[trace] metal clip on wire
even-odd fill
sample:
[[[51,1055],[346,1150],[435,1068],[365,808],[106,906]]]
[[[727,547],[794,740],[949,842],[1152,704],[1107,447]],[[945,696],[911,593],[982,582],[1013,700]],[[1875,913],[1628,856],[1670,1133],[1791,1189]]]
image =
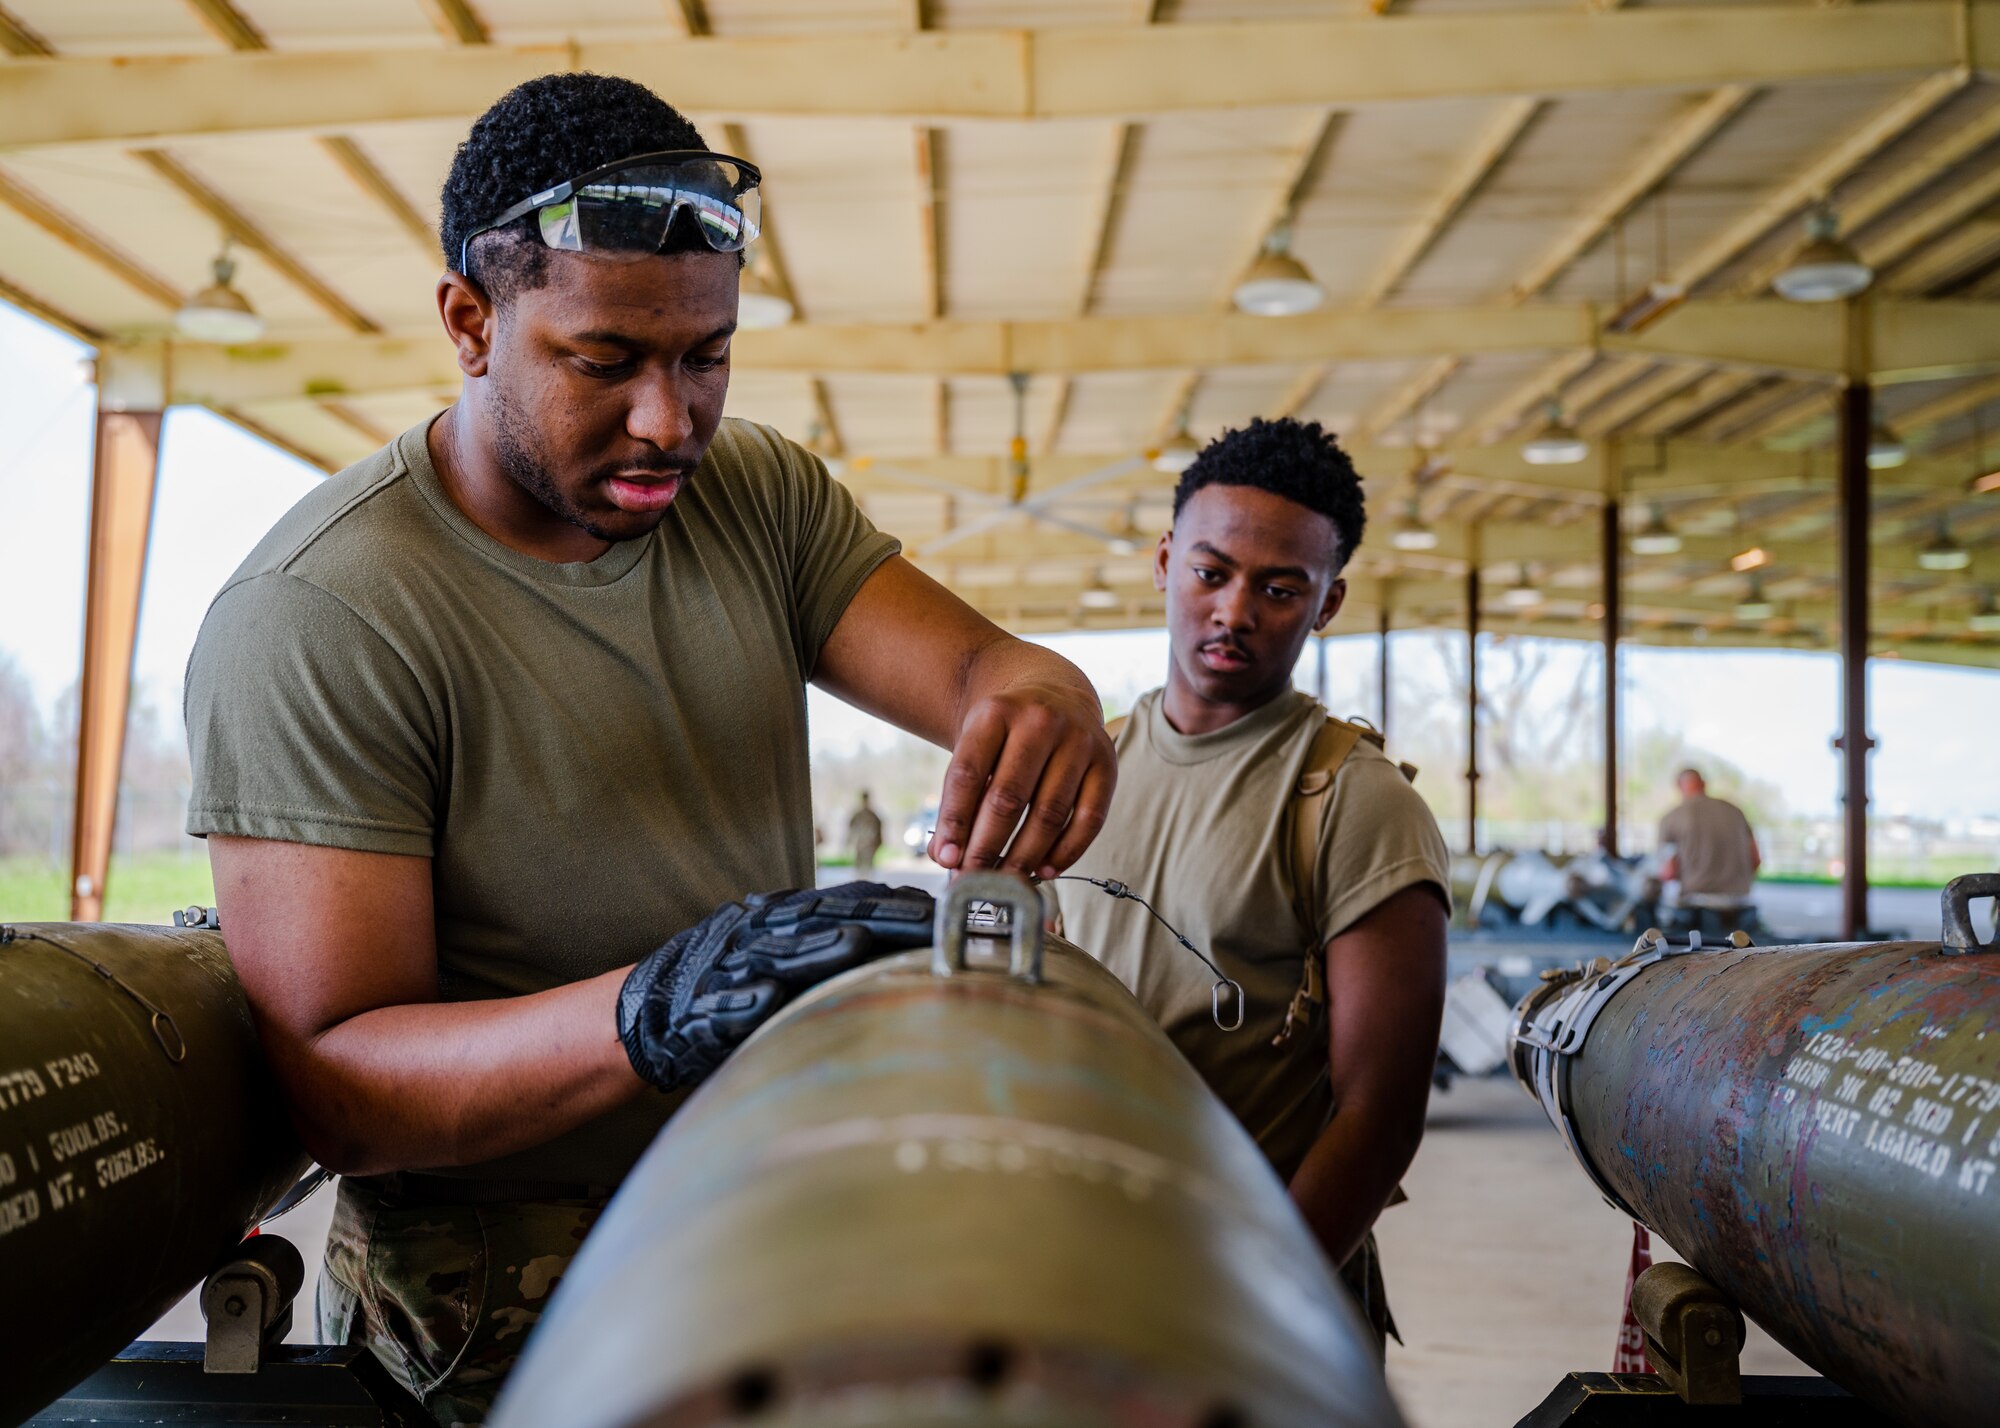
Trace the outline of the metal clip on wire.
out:
[[[1071,874],[1059,876],[1056,880],[1082,881],[1097,887],[1111,896],[1136,902],[1184,948],[1206,966],[1217,978],[1211,989],[1211,1017],[1219,1029],[1229,1033],[1242,1027],[1245,1011],[1245,997],[1240,984],[1225,975],[1217,965],[1197,948],[1145,900],[1120,881]],[[1234,1020],[1224,1021],[1225,1002],[1234,1006]]]

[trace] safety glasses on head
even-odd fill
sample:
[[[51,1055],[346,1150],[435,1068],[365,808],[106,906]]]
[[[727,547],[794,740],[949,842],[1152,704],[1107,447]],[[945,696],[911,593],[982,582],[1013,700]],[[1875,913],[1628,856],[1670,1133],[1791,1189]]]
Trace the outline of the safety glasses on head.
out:
[[[714,152],[683,150],[642,154],[605,165],[525,199],[469,233],[462,242],[459,272],[467,272],[471,241],[535,213],[534,228],[542,243],[551,249],[590,253],[652,254],[663,248],[676,221],[685,216],[709,248],[726,254],[741,251],[760,231],[759,169],[746,161]]]

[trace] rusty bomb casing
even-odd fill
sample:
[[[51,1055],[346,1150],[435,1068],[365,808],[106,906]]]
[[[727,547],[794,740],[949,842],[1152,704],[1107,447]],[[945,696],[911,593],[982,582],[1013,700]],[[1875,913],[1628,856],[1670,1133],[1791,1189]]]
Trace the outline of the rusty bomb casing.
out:
[[[16,1423],[100,1366],[202,1279],[284,1195],[308,1166],[267,1071],[242,993],[218,932],[148,926],[57,923],[0,928],[0,1424]]]
[[[1514,1068],[1607,1198],[1653,1230],[1799,1358],[1897,1421],[1964,1428],[1995,1423],[2000,1404],[2000,946],[1976,943],[1965,902],[2000,890],[1997,877],[1959,880],[1946,893],[1946,934],[1941,941],[1673,951],[1651,933],[1627,959],[1590,965],[1534,991],[1516,1010]]]
[[[1237,1123],[1120,983],[1082,951],[1039,933],[1039,902],[1019,880],[986,873],[960,878],[940,905],[938,947],[861,967],[805,995],[752,1037],[677,1115],[633,1171],[571,1266],[495,1409],[493,1428],[628,1428],[755,1421],[761,1425],[1145,1425],[1150,1428],[1400,1425],[1366,1331],[1271,1168]],[[1012,916],[1011,964],[966,967],[965,915],[973,898],[1007,904]]]

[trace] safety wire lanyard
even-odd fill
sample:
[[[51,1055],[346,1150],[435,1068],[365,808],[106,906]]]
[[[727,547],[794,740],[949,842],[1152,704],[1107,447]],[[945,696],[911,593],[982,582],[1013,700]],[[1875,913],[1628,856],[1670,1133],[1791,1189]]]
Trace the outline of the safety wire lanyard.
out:
[[[117,987],[149,1014],[149,1027],[152,1035],[170,1061],[177,1063],[184,1061],[187,1054],[186,1044],[171,1014],[155,1004],[104,964],[57,939],[10,927],[0,927],[0,945],[15,942],[39,942],[52,947],[83,963],[104,980]]]
[[[1169,922],[1145,899],[1118,880],[1068,874],[1052,879],[1058,881],[1081,881],[1091,884],[1114,898],[1134,901],[1167,931],[1177,942],[1211,971],[1217,978],[1211,989],[1211,1011],[1215,1024],[1225,1032],[1237,1030],[1243,1024],[1245,1000],[1241,985],[1225,975],[1215,963]],[[1234,1007],[1234,1020],[1224,1021],[1225,1002]]]

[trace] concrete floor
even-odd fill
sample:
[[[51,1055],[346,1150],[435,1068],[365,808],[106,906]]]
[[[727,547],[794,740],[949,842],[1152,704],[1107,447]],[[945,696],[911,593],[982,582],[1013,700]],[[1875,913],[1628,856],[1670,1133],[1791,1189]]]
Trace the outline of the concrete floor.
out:
[[[1405,1342],[1389,1352],[1389,1378],[1413,1428],[1510,1428],[1570,1371],[1610,1369],[1631,1239],[1630,1224],[1601,1201],[1532,1102],[1509,1080],[1460,1080],[1449,1093],[1433,1095],[1427,1139],[1405,1183],[1411,1202],[1386,1213],[1378,1228],[1392,1304]],[[291,1237],[316,1271],[334,1198],[329,1187],[268,1228]],[[1805,1368],[1753,1326],[1743,1362],[1747,1373],[1803,1373]],[[191,1296],[148,1332],[150,1338],[199,1340],[203,1323]],[[307,1343],[315,1339],[309,1292],[302,1299],[290,1339]],[[1656,1243],[1655,1258],[1674,1257]]]
[[[1385,1213],[1377,1228],[1391,1304],[1405,1343],[1388,1350],[1388,1378],[1413,1428],[1507,1428],[1542,1400],[1568,1371],[1611,1369],[1631,1248],[1631,1223],[1603,1202],[1534,1103],[1509,1079],[1458,1080],[1451,1092],[1433,1095],[1426,1140],[1404,1184],[1411,1201]],[[1753,1325],[1742,1361],[1745,1373],[1786,1374],[1811,1372]],[[1655,1259],[1676,1258],[1655,1240]]]

